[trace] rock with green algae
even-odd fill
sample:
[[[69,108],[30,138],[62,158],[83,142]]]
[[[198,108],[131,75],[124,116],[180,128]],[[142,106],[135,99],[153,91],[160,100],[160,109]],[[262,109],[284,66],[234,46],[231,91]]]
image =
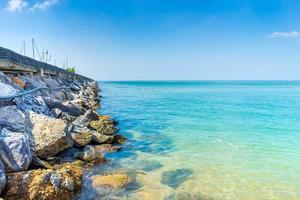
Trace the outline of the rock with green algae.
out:
[[[95,131],[92,131],[93,136],[93,140],[95,143],[102,144],[108,144],[113,143],[115,136],[111,135],[105,135]]]
[[[71,134],[72,138],[74,141],[76,146],[81,147],[87,146],[88,145],[92,143],[94,136],[91,130],[86,127],[73,126],[72,131],[71,129]]]
[[[101,115],[103,116],[99,116],[99,119],[90,122],[90,127],[96,130],[97,130],[97,132],[102,134],[103,135],[113,135],[118,132],[118,130],[116,126],[116,122],[115,121],[110,118],[112,117],[105,115]]]
[[[112,143],[117,144],[124,144],[127,140],[128,139],[123,136],[118,134],[117,134],[115,135],[114,136]]]
[[[94,111],[90,109],[90,110],[86,111],[84,115],[79,116],[77,119],[72,122],[72,128],[70,132],[72,133],[72,137],[75,142],[76,146],[83,147],[91,143],[104,144],[109,144],[114,143],[123,144],[127,139],[116,134],[118,130],[116,126],[116,122],[112,120],[109,116],[104,115],[100,116]]]
[[[76,194],[81,190],[82,184],[82,167],[77,163],[67,163],[59,166],[55,166],[55,170],[49,169],[41,169],[15,173],[7,174],[7,183],[6,188],[3,192],[2,197],[7,200],[65,200],[74,199]]]
[[[102,175],[93,176],[92,179],[92,183],[93,187],[111,187],[116,189],[120,189],[125,187],[129,184],[130,184],[132,180],[131,179],[128,175],[124,173],[119,173],[121,174]]]

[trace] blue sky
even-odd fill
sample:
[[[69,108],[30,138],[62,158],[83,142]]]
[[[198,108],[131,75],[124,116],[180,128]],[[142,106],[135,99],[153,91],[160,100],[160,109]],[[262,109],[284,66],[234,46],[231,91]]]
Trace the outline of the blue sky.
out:
[[[0,0],[0,46],[6,47],[19,52],[23,41],[26,41],[26,55],[32,56],[30,44],[31,38],[35,38],[37,44],[41,52],[42,47],[47,48],[57,64],[61,66],[67,54],[69,58],[69,65],[75,65],[79,73],[100,80],[222,80],[257,80],[282,79],[291,80],[300,79],[300,0],[151,0]]]

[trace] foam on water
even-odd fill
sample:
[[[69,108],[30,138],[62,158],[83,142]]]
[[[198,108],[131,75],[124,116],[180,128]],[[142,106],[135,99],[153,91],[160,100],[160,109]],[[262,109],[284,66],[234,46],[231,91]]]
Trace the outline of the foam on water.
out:
[[[109,156],[112,161],[108,170],[123,170],[135,173],[135,179],[139,184],[138,188],[124,190],[126,198],[133,199],[199,199],[264,200],[268,199],[277,200],[287,200],[300,199],[300,82],[176,82],[101,82],[102,94],[102,113],[111,115],[120,122],[121,133],[127,136],[129,140],[122,152],[113,154]],[[172,177],[181,183],[169,183]],[[176,173],[184,172],[188,176],[182,177]]]

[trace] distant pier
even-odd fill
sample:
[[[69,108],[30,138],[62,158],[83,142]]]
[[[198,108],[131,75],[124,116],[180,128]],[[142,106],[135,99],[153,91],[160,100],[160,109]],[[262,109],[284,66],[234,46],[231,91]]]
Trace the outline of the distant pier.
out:
[[[63,69],[56,66],[51,65],[47,63],[38,61],[34,59],[21,55],[11,50],[1,47],[0,48],[0,71],[1,71],[8,74],[8,73],[13,74],[25,74],[36,75],[54,77],[56,76],[67,79],[71,79],[75,80],[76,79],[91,80],[91,79],[75,73],[71,73]]]

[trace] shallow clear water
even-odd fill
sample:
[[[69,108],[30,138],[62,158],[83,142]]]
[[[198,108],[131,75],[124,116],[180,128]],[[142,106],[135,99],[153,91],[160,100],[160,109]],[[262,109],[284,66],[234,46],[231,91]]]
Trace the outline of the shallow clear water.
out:
[[[115,192],[115,196],[121,196],[126,199],[203,199],[222,200],[226,199],[239,200],[287,200],[300,199],[300,82],[241,82],[237,81],[225,82],[101,82],[102,94],[102,106],[101,113],[108,114],[118,120],[121,133],[129,138],[122,152],[106,155],[111,159],[110,163],[94,170],[91,174],[102,172],[106,170],[127,171],[134,177],[136,183],[124,190]],[[91,195],[94,199],[100,192],[103,198],[103,192],[99,191],[97,195]]]

